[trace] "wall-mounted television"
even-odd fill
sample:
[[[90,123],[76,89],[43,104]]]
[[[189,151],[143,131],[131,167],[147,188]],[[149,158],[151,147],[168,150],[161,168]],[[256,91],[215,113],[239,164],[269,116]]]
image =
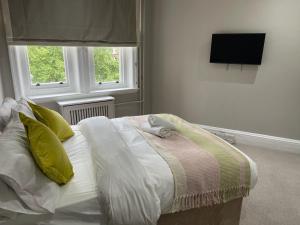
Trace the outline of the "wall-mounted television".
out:
[[[221,33],[219,34],[212,34],[211,50],[210,61],[212,63],[239,64],[245,64],[260,65],[261,63],[264,45],[266,33]]]

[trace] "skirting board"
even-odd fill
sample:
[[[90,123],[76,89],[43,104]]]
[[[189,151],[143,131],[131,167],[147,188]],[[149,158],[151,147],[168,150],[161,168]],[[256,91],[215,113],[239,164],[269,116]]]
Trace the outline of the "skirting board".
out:
[[[200,127],[210,132],[215,134],[224,135],[224,134],[229,136],[234,137],[234,139],[235,143],[240,144],[250,145],[264,148],[282,151],[300,154],[300,140],[296,140],[285,138],[271,136],[241,131],[222,128],[215,127],[204,125],[200,125]]]

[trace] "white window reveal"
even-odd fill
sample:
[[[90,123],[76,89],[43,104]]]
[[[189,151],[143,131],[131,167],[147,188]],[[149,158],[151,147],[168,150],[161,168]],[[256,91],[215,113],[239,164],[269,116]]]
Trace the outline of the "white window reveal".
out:
[[[137,51],[135,47],[73,47],[51,46],[42,46],[32,45],[30,46],[10,46],[10,54],[12,70],[14,78],[14,84],[17,97],[24,96],[35,97],[33,96],[56,95],[77,93],[93,93],[98,91],[105,90],[128,88],[136,88],[137,84]]]

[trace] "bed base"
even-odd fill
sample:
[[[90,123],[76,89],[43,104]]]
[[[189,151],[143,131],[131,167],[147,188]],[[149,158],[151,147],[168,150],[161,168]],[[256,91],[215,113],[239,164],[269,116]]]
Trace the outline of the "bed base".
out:
[[[240,198],[223,204],[217,205],[210,207],[204,207],[196,209],[193,209],[176,213],[170,214],[165,214],[161,216],[158,222],[158,225],[239,225],[241,211],[242,203],[242,198]]]
[[[240,198],[221,205],[217,205],[210,207],[204,207],[196,209],[193,209],[176,213],[162,215],[159,220],[157,225],[239,225],[241,209],[242,205],[242,198]],[[51,219],[51,215],[28,216],[24,215],[21,215],[11,221],[3,224],[8,225],[33,225],[43,223],[41,224],[46,224],[50,223]]]

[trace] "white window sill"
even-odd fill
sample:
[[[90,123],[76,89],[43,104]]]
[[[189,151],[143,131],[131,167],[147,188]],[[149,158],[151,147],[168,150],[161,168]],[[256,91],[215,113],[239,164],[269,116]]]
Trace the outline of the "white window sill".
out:
[[[117,95],[135,93],[139,91],[139,88],[121,88],[119,89],[101,90],[93,91],[89,93],[76,93],[78,92],[69,93],[55,94],[49,95],[29,96],[25,96],[27,97],[33,101],[37,103],[42,103],[54,101],[68,100],[84,98],[97,97],[102,96],[113,95]]]

